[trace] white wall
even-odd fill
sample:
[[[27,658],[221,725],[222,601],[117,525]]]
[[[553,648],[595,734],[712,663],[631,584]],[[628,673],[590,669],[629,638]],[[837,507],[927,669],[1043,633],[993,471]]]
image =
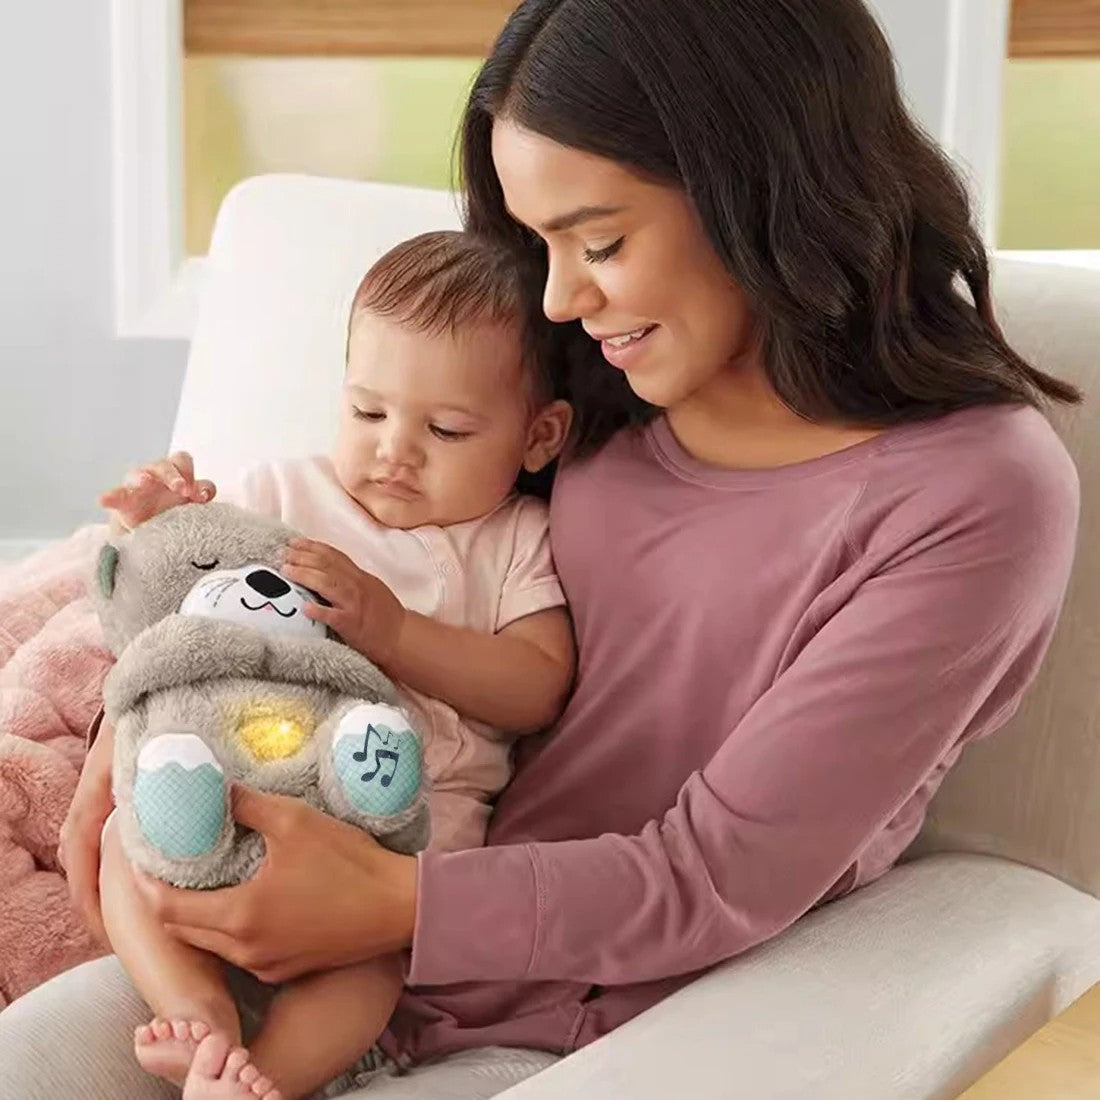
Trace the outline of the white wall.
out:
[[[95,496],[132,462],[161,453],[167,444],[182,378],[187,345],[181,342],[119,341],[112,336],[111,253],[109,6],[105,0],[10,0],[5,6],[0,44],[0,541],[55,536],[97,515]]]
[[[868,0],[891,42],[902,78],[903,88],[911,109],[924,128],[952,154],[967,176],[987,240],[993,242],[997,211],[1001,136],[1001,103],[1009,17],[1009,0]]]

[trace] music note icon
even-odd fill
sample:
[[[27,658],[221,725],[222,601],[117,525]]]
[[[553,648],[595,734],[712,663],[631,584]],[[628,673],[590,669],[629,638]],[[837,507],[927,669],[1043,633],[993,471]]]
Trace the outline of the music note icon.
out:
[[[392,749],[375,747],[373,751],[374,761],[373,769],[362,774],[361,778],[363,782],[371,782],[381,769],[383,760],[390,761],[392,765],[389,775],[383,775],[380,780],[382,786],[388,788],[394,778],[399,760],[399,753]],[[363,749],[352,753],[352,758],[359,762],[365,762],[371,754],[369,748],[372,733],[378,741],[386,745],[393,744],[390,739],[390,734],[380,734],[373,725],[368,725],[364,741]]]

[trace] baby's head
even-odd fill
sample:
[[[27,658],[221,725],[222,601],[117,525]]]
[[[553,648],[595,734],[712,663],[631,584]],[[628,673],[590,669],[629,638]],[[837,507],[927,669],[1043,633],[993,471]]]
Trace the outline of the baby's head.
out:
[[[370,269],[356,292],[349,318],[347,364],[338,439],[333,459],[344,489],[383,525],[402,528],[452,525],[490,513],[512,492],[521,469],[534,473],[559,455],[571,424],[569,404],[554,398],[542,317],[513,258],[497,247],[463,232],[428,232],[396,246]]]

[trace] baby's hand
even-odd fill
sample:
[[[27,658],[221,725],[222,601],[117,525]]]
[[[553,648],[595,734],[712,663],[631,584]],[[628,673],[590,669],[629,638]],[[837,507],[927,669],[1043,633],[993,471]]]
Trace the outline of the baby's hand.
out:
[[[176,452],[168,457],[128,472],[121,485],[101,495],[98,503],[108,511],[113,526],[129,530],[173,507],[188,502],[203,503],[213,499],[216,493],[216,486],[209,480],[195,481],[193,461],[187,452]]]
[[[329,626],[349,645],[383,668],[395,649],[406,615],[405,608],[385,583],[375,576],[360,569],[346,555],[326,544],[303,538],[296,538],[290,542],[283,558],[283,572],[290,579],[324,598],[331,606],[311,601],[304,606],[306,615]]]

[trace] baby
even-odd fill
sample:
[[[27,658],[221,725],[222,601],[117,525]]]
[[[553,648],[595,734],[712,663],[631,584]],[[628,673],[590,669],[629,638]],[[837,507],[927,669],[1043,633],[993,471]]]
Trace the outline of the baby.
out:
[[[431,783],[432,846],[454,850],[483,844],[492,799],[510,777],[510,741],[555,720],[571,687],[575,658],[571,626],[549,552],[547,507],[515,489],[520,472],[536,473],[559,455],[571,425],[571,408],[552,394],[540,315],[510,258],[466,233],[440,232],[416,237],[386,254],[364,277],[351,306],[339,431],[330,456],[268,463],[250,471],[223,499],[275,516],[311,537],[294,541],[283,563],[286,576],[325,598],[307,609],[399,684],[422,738]],[[105,828],[101,883],[103,919],[113,947],[155,1015],[135,1036],[136,1057],[147,1070],[183,1087],[185,1100],[243,1097],[289,1100],[310,1095],[349,1069],[375,1043],[396,1004],[403,979],[397,956],[296,980],[277,990],[249,1053],[240,1049],[241,1023],[221,960],[172,938],[154,919],[137,891],[112,823]],[[214,498],[214,484],[196,480],[189,456],[180,453],[130,474],[123,485],[100,498],[115,524],[132,527],[172,506]]]

